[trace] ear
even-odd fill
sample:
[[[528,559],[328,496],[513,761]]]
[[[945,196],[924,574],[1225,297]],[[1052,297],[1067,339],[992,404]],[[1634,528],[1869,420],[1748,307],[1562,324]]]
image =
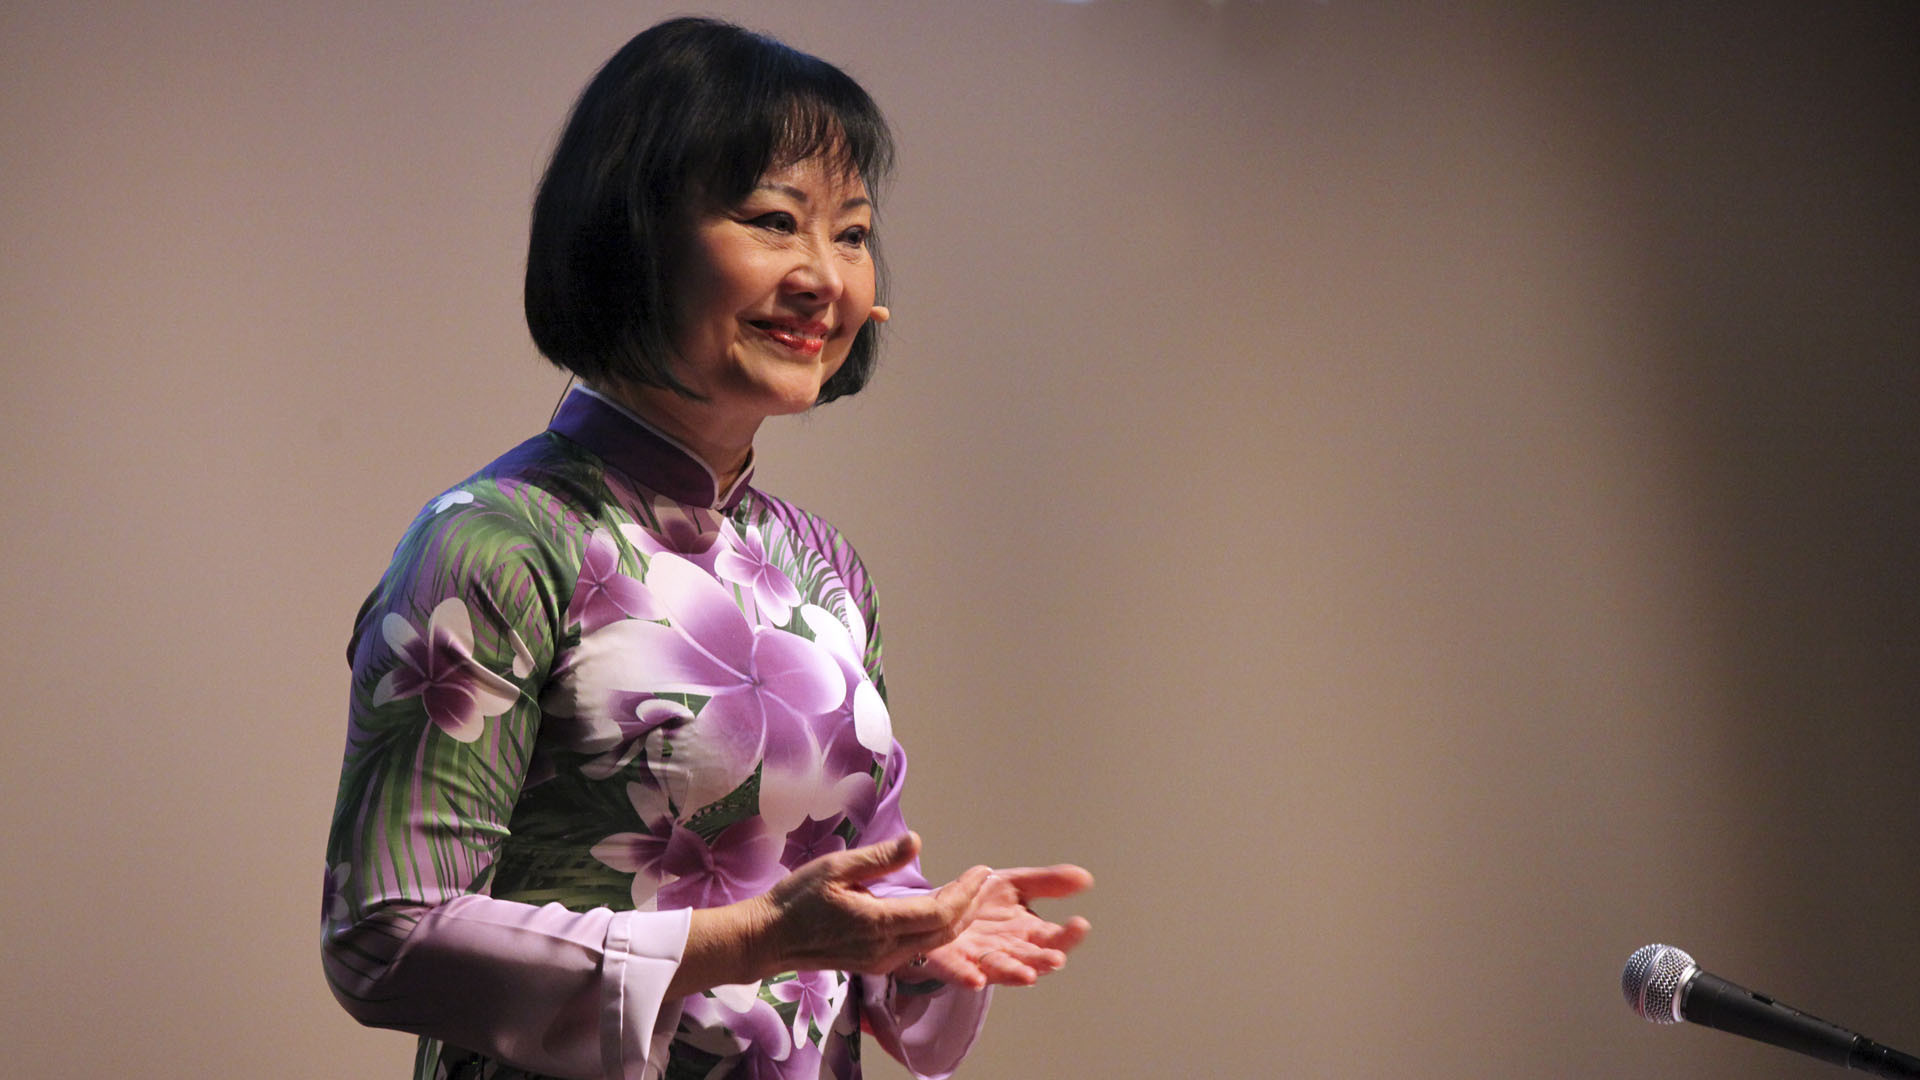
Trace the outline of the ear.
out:
[[[877,323],[886,323],[890,318],[890,311],[887,307],[876,305],[870,309],[868,318],[870,322]]]

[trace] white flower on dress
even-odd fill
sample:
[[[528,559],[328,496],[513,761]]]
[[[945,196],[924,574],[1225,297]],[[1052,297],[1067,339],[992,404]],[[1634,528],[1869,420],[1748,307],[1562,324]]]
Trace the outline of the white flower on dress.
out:
[[[518,700],[519,691],[510,681],[486,668],[473,655],[474,636],[469,611],[460,597],[448,597],[433,608],[424,635],[399,613],[387,613],[381,625],[384,638],[401,665],[386,674],[375,687],[371,703],[377,708],[396,700],[420,696],[429,719],[451,737],[460,742],[474,742],[482,732],[485,718],[502,714]]]
[[[765,617],[766,625],[783,626],[789,621],[792,609],[801,599],[800,593],[786,574],[768,555],[759,525],[749,525],[744,534],[738,533],[729,519],[721,522],[722,534],[728,545],[717,557],[714,566],[716,576],[750,591],[759,610]]]

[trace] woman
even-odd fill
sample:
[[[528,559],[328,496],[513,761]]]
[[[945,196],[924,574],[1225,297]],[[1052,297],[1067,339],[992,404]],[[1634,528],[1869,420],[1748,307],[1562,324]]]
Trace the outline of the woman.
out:
[[[548,428],[428,504],[360,612],[352,644],[351,726],[328,856],[324,965],[335,995],[358,1020],[421,1034],[416,1077],[858,1076],[862,1028],[921,1077],[952,1072],[979,1028],[993,984],[1026,985],[1061,966],[1088,926],[1043,921],[1026,904],[1079,891],[1091,878],[1076,866],[971,871],[931,890],[898,806],[906,767],[884,704],[873,591],[853,550],[823,521],[750,487],[753,437],[761,421],[858,391],[874,365],[877,279],[871,244],[873,188],[889,164],[889,134],[869,97],[833,66],[727,24],[686,18],[654,26],[624,47],[582,92],[535,200],[526,289],[528,321],[542,353],[582,379]]]

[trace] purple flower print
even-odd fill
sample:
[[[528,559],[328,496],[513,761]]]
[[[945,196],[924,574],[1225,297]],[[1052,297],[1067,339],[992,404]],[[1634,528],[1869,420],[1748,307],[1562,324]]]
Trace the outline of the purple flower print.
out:
[[[326,869],[323,887],[323,920],[336,921],[346,918],[348,911],[348,903],[344,890],[351,875],[351,863],[341,862]]]
[[[692,720],[694,713],[678,702],[642,694],[622,694],[622,699],[611,711],[614,731],[611,743],[599,755],[580,766],[581,772],[591,779],[604,780],[628,766],[644,747],[646,737],[657,729],[676,730]],[[604,741],[594,738],[595,748],[606,745]]]
[[[846,850],[846,840],[835,831],[845,819],[844,815],[837,814],[823,821],[809,817],[799,826],[787,834],[785,849],[781,858],[782,865],[795,869],[820,855]]]
[[[580,572],[566,615],[568,623],[579,622],[583,634],[589,634],[622,618],[659,619],[663,616],[648,590],[637,580],[619,571],[619,550],[610,530],[602,528],[591,532],[583,551]]]
[[[630,894],[637,910],[657,910],[656,895],[665,875],[661,867],[677,826],[670,812],[664,795],[655,784],[630,782],[626,788],[629,799],[648,832],[623,832],[610,835],[592,847],[589,852],[595,859],[614,870],[635,875]]]
[[[352,868],[349,862],[341,862],[326,869],[323,887],[322,912],[322,934],[324,938],[333,925],[343,922],[347,918],[350,909],[345,890]]]
[[[867,646],[867,630],[863,619],[856,608],[848,608],[849,618],[845,623],[824,608],[810,604],[801,608],[800,615],[818,643],[831,654],[844,673],[853,705],[852,717],[860,744],[878,756],[888,753],[892,744],[890,715],[884,701],[865,670],[862,659]]]
[[[695,1047],[725,1058],[744,1058],[769,1063],[787,1060],[793,1053],[794,1047],[788,1027],[770,1004],[758,996],[759,984],[715,986],[709,995],[695,994],[683,999],[681,1037]]]
[[[677,554],[711,572],[716,558],[724,548],[721,531],[722,516],[708,508],[688,506],[656,495],[648,503],[657,527],[650,529],[637,524],[620,525],[621,533],[635,549],[650,558],[662,552]]]
[[[883,782],[878,783],[870,776],[863,774],[847,779],[846,821],[852,825],[853,838],[849,843],[855,846],[879,842],[908,832],[900,807],[900,796],[907,770],[906,754],[897,745],[882,766]],[[829,749],[829,757],[834,756],[835,750]]]
[[[583,638],[576,652],[578,671],[594,669],[607,686],[709,695],[693,721],[675,734],[673,775],[664,776],[683,812],[691,812],[734,790],[764,757],[769,766],[800,760],[815,751],[809,727],[838,710],[847,697],[846,680],[830,654],[810,640],[784,630],[750,625],[726,587],[682,557],[664,551],[652,557],[644,583],[667,614],[667,624],[637,620],[621,620]]]
[[[648,825],[649,833],[626,832],[608,836],[590,850],[595,859],[615,870],[635,874],[631,892],[636,908],[645,910],[713,907],[762,894],[786,873],[778,861],[782,841],[758,817],[746,819],[722,831],[711,844],[667,814],[657,813],[661,799],[657,788],[635,783],[627,785],[629,797]]]
[[[658,905],[665,909],[714,907],[757,896],[767,891],[786,874],[778,859],[782,845],[780,837],[770,832],[762,820],[750,817],[726,828],[709,845],[690,830],[676,823],[659,868],[674,879],[659,889]]]
[[[824,1036],[829,1031],[838,1013],[848,985],[846,981],[832,972],[818,971],[800,971],[793,979],[773,984],[769,989],[773,997],[780,1001],[798,1003],[791,1030],[795,1047],[807,1044],[809,1025],[817,1026]]]
[[[815,1080],[820,1074],[822,1055],[817,1047],[809,1044],[797,1046],[783,1058],[774,1058],[756,1046],[742,1055],[731,1072],[727,1073],[729,1080]]]
[[[382,635],[401,665],[385,675],[375,687],[371,703],[377,708],[396,700],[419,696],[432,723],[458,742],[472,742],[480,736],[486,717],[500,715],[516,702],[520,693],[512,683],[483,666],[473,656],[474,637],[469,613],[463,599],[450,596],[433,609],[424,635],[399,613],[387,613],[382,623]]]
[[[717,576],[751,591],[758,608],[769,626],[783,626],[789,621],[792,609],[801,599],[800,594],[786,574],[768,558],[760,527],[749,524],[744,535],[736,531],[730,520],[723,520],[721,528],[729,547],[720,553],[715,562],[714,571]]]
[[[859,659],[866,646],[865,623],[854,608],[846,624],[822,607],[809,604],[798,609],[802,621],[839,667],[847,690],[847,702],[834,712],[815,718],[810,731],[792,742],[806,744],[808,752],[790,755],[769,752],[761,777],[759,812],[778,831],[796,830],[806,818],[821,821],[860,811],[860,822],[869,817],[875,794],[870,771],[876,759],[892,749],[891,722],[884,703]]]
[[[759,813],[775,831],[786,833],[799,829],[808,818],[817,821],[839,818],[856,806],[864,793],[871,793],[875,785],[869,773],[875,757],[851,739],[851,721],[842,721],[848,737],[831,743],[826,753],[814,747],[811,733],[797,737],[811,748],[805,756],[776,759],[770,754],[760,776]]]

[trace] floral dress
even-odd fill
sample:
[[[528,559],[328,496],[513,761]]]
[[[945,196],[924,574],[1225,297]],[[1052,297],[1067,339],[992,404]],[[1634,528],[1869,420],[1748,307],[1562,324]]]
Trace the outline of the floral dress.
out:
[[[575,389],[548,428],[426,506],[399,544],[390,568],[361,609],[352,641],[350,727],[327,859],[322,958],[333,993],[358,1020],[421,1034],[415,1077],[857,1078],[863,1026],[919,1076],[943,1077],[958,1064],[983,1022],[988,993],[831,971],[792,972],[674,1000],[664,997],[685,945],[689,910],[756,896],[815,855],[900,836],[905,756],[893,738],[883,692],[873,591],[853,550],[824,522],[739,481],[724,492],[694,455],[589,389]],[[917,865],[868,884],[880,896],[926,891]]]

